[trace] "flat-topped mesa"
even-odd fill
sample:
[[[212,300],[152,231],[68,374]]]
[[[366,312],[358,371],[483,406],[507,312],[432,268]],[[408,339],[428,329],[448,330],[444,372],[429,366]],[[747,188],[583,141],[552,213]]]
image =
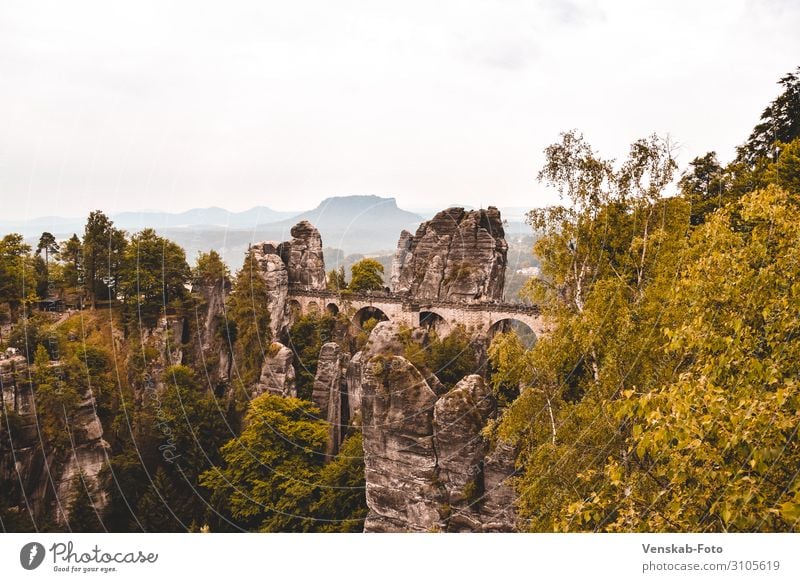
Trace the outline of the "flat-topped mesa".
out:
[[[508,245],[505,240],[500,210],[491,206],[487,209],[468,211],[458,207],[449,208],[436,214],[433,219],[422,223],[413,237],[407,230],[401,233],[392,266],[391,289],[393,293],[404,294],[416,299],[475,302],[502,300],[503,294]]]

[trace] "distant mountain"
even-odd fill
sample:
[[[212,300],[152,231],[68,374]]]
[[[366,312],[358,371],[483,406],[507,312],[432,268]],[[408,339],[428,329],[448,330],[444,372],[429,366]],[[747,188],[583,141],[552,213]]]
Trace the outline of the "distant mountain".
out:
[[[315,209],[301,213],[276,223],[259,225],[254,232],[275,240],[283,240],[288,237],[288,232],[293,225],[302,220],[308,220],[320,231],[324,245],[340,249],[349,254],[354,252],[367,253],[382,250],[393,250],[396,246],[401,230],[405,229],[414,231],[422,220],[420,215],[398,208],[396,199],[370,195],[356,195],[326,198]]]
[[[180,213],[168,213],[157,211],[125,212],[110,216],[117,226],[129,230],[138,230],[148,227],[164,228],[181,227],[211,226],[232,229],[253,228],[258,224],[278,221],[297,213],[277,211],[261,205],[242,212],[233,212],[217,207],[191,209]]]
[[[232,212],[219,207],[197,208],[178,213],[172,213],[155,210],[131,211],[108,215],[117,227],[133,232],[149,227],[159,229],[183,227],[210,227],[224,229],[253,229],[259,224],[279,221],[296,214],[297,211],[277,211],[261,205],[242,212]],[[59,237],[69,236],[74,232],[80,234],[84,228],[86,217],[63,217],[50,216],[34,218],[26,221],[0,221],[0,232],[18,232],[27,237],[38,237],[44,231],[48,231]]]
[[[384,255],[393,253],[402,229],[415,232],[420,222],[433,216],[434,210],[420,210],[423,215],[399,208],[395,199],[390,197],[354,195],[326,198],[314,209],[303,212],[280,212],[261,206],[242,212],[231,212],[220,207],[197,208],[178,213],[172,213],[153,210],[119,213],[110,215],[116,226],[132,233],[150,226],[185,248],[189,263],[193,262],[199,251],[217,250],[232,269],[239,269],[249,244],[265,240],[283,241],[290,239],[290,228],[301,220],[308,220],[320,230],[324,246],[333,250],[338,249],[345,255]],[[51,216],[22,221],[0,221],[0,235],[11,232],[22,233],[28,242],[35,244],[43,230],[51,232],[59,239],[64,239],[74,232],[82,235],[86,217],[68,218]],[[530,226],[521,221],[525,208],[500,208],[504,219],[509,219],[506,225],[506,236],[531,234]]]

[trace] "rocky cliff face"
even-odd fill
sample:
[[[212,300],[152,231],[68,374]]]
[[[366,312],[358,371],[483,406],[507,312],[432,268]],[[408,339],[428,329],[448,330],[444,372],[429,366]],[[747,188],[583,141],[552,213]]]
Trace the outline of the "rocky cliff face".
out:
[[[488,422],[496,413],[496,405],[490,388],[480,375],[468,375],[449,391],[433,377],[426,378],[402,356],[397,355],[399,343],[391,323],[376,326],[365,349],[354,356],[348,371],[348,387],[351,396],[357,391],[360,399],[369,513],[364,531],[377,532],[408,531],[513,531],[515,527],[513,505],[515,497],[510,481],[514,471],[514,451],[501,441],[493,446],[482,434]]]
[[[71,426],[72,445],[66,453],[58,457],[49,452],[48,444],[42,440],[35,412],[35,386],[19,380],[28,377],[27,364],[23,357],[0,361],[0,377],[3,381],[2,403],[17,414],[14,427],[4,427],[0,432],[0,474],[13,486],[2,494],[11,506],[23,507],[37,524],[52,516],[57,525],[64,526],[69,518],[69,507],[79,494],[78,487],[83,487],[92,492],[92,502],[96,509],[102,512],[108,504],[108,485],[101,472],[107,462],[110,447],[103,437],[103,428],[97,415],[94,399],[90,391],[79,394],[80,399]]]
[[[288,348],[279,342],[273,342],[265,355],[259,379],[252,391],[252,396],[255,397],[266,392],[279,396],[290,397],[296,397],[295,377],[295,370],[293,364],[293,352]]]
[[[507,246],[499,210],[493,207],[484,210],[466,211],[462,208],[453,207],[438,213],[434,218],[421,224],[414,237],[405,230],[401,235],[392,265],[391,288],[394,293],[406,294],[417,299],[457,301],[485,301],[502,299],[507,258]]]
[[[326,290],[326,278],[321,237],[317,229],[307,221],[303,221],[291,228],[292,240],[280,243],[265,241],[252,245],[250,250],[259,270],[259,274],[265,282],[269,298],[266,308],[270,314],[270,328],[273,338],[279,338],[289,320],[287,297],[289,287],[295,285],[314,290]]]
[[[266,286],[268,297],[266,308],[270,315],[270,329],[273,338],[278,338],[287,320],[287,298],[289,282],[288,270],[286,264],[279,253],[279,245],[271,241],[265,241],[252,246],[250,250],[256,265],[258,266],[259,274]]]
[[[291,228],[292,241],[282,243],[279,247],[280,256],[287,267],[289,284],[302,286],[314,290],[324,290],[326,286],[326,274],[323,256],[321,234],[308,220],[303,220]]]
[[[319,355],[315,380],[313,387],[312,400],[320,410],[320,417],[326,420],[329,424],[329,434],[326,449],[326,455],[329,459],[337,453],[349,423],[349,417],[347,373],[350,357],[336,342],[330,342],[323,345]]]

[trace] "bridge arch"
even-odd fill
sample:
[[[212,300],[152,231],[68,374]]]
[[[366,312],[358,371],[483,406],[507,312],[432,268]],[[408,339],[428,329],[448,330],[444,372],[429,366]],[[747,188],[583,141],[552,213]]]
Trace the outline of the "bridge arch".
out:
[[[378,321],[389,321],[389,317],[384,311],[377,307],[371,305],[367,305],[357,310],[353,317],[353,323],[360,328],[370,319],[374,319]]]
[[[293,299],[289,299],[286,304],[288,313],[291,317],[295,319],[299,318],[302,314],[302,306],[299,300]]]
[[[326,311],[331,315],[335,316],[339,314],[340,310],[338,306],[336,303],[330,302],[326,305]]]
[[[428,309],[419,311],[419,325],[429,331],[434,331],[441,337],[448,336],[452,329],[452,326],[443,315],[431,309]]]
[[[536,331],[532,325],[523,318],[511,315],[500,317],[493,321],[489,327],[487,334],[490,340],[498,333],[503,333],[512,332],[516,333],[525,347],[530,348],[536,343],[538,336]]]
[[[320,314],[320,306],[316,301],[312,300],[307,302],[306,309],[306,313],[309,314]]]

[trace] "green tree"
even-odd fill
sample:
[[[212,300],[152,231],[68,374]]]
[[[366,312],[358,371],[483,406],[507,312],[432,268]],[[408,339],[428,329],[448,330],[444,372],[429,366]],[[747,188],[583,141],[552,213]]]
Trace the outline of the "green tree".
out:
[[[374,259],[365,258],[352,265],[351,270],[351,281],[348,288],[352,291],[358,292],[378,290],[382,290],[384,285],[383,279],[384,269],[383,265]]]
[[[37,245],[36,254],[39,255],[44,251],[45,257],[45,264],[46,268],[49,268],[49,257],[57,255],[60,247],[55,238],[50,232],[43,232]]]
[[[81,242],[77,235],[73,234],[71,238],[64,242],[61,251],[61,258],[64,263],[63,281],[66,287],[78,293],[83,285],[83,251]]]
[[[299,318],[291,325],[288,335],[289,341],[288,346],[293,352],[293,363],[296,374],[296,388],[298,397],[310,400],[317,369],[319,354],[323,344],[332,340],[336,322],[335,318],[326,312],[326,314],[310,313]]]
[[[81,471],[73,478],[70,489],[73,493],[73,499],[69,505],[68,520],[69,530],[78,533],[105,532],[106,530],[103,521],[103,513],[95,506],[93,498],[97,495],[92,481]]]
[[[227,285],[230,275],[228,268],[222,260],[220,256],[214,249],[207,253],[200,252],[196,260],[196,265],[192,272],[193,281],[198,284],[207,286],[220,285]]]
[[[272,342],[268,308],[270,298],[266,285],[253,255],[250,251],[245,257],[243,266],[237,273],[226,307],[226,318],[220,329],[224,341],[233,354],[232,374],[238,381],[241,394],[248,392],[250,386],[258,379],[265,354]]]
[[[520,385],[520,395],[504,412],[495,436],[515,442],[520,447],[522,471],[518,479],[520,513],[532,530],[551,531],[560,526],[564,508],[577,499],[588,498],[600,479],[599,469],[608,457],[618,456],[628,427],[616,423],[612,412],[623,390],[636,386],[637,390],[649,391],[662,373],[670,373],[675,363],[660,352],[664,340],[652,331],[670,323],[669,295],[684,247],[689,226],[689,206],[681,198],[661,198],[675,171],[669,143],[654,137],[634,142],[628,159],[617,167],[599,157],[578,133],[571,132],[546,150],[546,164],[539,177],[557,188],[570,204],[529,213],[532,226],[543,234],[535,246],[543,277],[529,281],[524,292],[527,298],[538,303],[554,330],[527,351],[512,335],[498,334],[491,347],[492,379],[497,393]],[[575,487],[577,475],[588,476]]]
[[[362,532],[368,509],[366,503],[365,489],[366,485],[364,469],[362,434],[358,431],[348,437],[342,442],[338,455],[321,469],[318,481],[319,498],[311,504],[310,512],[318,524],[315,529],[324,532]]]
[[[409,330],[405,330],[401,337],[405,346],[404,355],[413,365],[422,371],[435,375],[446,387],[451,388],[464,377],[478,372],[478,366],[475,349],[471,345],[470,336],[462,326],[457,326],[452,332],[442,338],[435,332],[429,332],[426,342],[419,344],[411,339]]]
[[[678,365],[648,392],[633,385],[623,392],[623,400],[613,411],[617,424],[630,427],[617,455],[609,456],[595,478],[579,473],[575,486],[583,491],[586,480],[592,480],[592,494],[570,503],[562,517],[560,527],[634,531],[797,531],[800,520],[800,481],[796,472],[800,457],[797,420],[800,407],[798,384],[800,345],[794,339],[800,329],[799,311],[800,241],[795,233],[800,211],[786,192],[773,186],[743,197],[740,213],[747,229],[737,229],[731,208],[715,215],[692,238],[689,259],[674,290],[674,309],[682,315],[675,324],[663,328],[665,351]]]
[[[153,229],[145,229],[132,237],[130,243],[126,248],[120,286],[128,312],[128,321],[140,321],[147,327],[154,326],[162,309],[166,309],[173,301],[182,299],[187,293],[186,286],[190,279],[190,272],[183,249],[175,243],[157,235]]]
[[[85,226],[82,244],[83,255],[82,259],[84,271],[84,287],[90,298],[92,309],[96,307],[97,298],[107,293],[107,287],[103,280],[108,273],[107,267],[109,250],[111,243],[113,223],[102,211],[98,210],[90,213]]]
[[[318,419],[319,412],[309,401],[264,394],[251,401],[241,435],[222,446],[223,465],[207,470],[201,477],[201,483],[212,492],[214,502],[222,512],[232,517],[241,528],[266,532],[299,532],[312,530],[316,526],[311,509],[324,457],[324,449],[328,432],[327,423]]]
[[[788,199],[797,201],[800,196],[800,137],[788,144],[779,144],[780,153],[777,160],[770,169],[769,173],[770,183],[777,185],[793,195]]]
[[[36,289],[37,278],[35,268],[30,255],[31,247],[25,243],[21,234],[13,233],[4,236],[0,241],[0,303],[8,303],[12,321],[16,321],[20,308],[26,307],[37,300]]]
[[[327,274],[327,288],[332,291],[345,291],[348,287],[346,280],[344,266],[339,265],[338,269],[331,269]]]
[[[155,470],[152,480],[146,487],[144,493],[140,496],[136,505],[136,512],[139,525],[147,532],[158,532],[162,533],[187,531],[188,523],[182,523],[180,515],[181,511],[179,506],[183,504],[181,497],[164,468],[160,466]]]
[[[79,402],[79,396],[72,384],[57,376],[55,369],[51,365],[50,357],[45,347],[40,344],[36,349],[33,368],[32,380],[34,385],[35,407],[38,423],[38,427],[44,442],[55,451],[62,452],[69,449],[71,445],[70,433],[73,429],[73,418]]]
[[[788,143],[800,137],[800,66],[796,71],[788,74],[780,79],[779,83],[783,88],[783,92],[765,108],[758,123],[752,131],[746,142],[738,148],[737,159],[750,168],[755,165],[759,159],[765,159],[773,160],[776,155],[775,147],[781,143]]]
[[[692,225],[698,225],[703,223],[708,215],[718,208],[724,205],[728,198],[730,191],[728,187],[725,170],[718,162],[716,152],[710,152],[701,157],[696,157],[689,165],[689,169],[682,176],[679,182],[679,186],[684,197],[691,205],[690,221]]]

